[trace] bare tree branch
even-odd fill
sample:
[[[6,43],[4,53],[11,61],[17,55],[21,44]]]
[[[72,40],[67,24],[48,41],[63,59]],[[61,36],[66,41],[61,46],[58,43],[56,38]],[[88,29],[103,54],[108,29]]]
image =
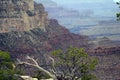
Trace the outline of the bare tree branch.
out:
[[[55,67],[55,61],[52,57],[48,56],[48,58],[52,61],[52,65],[54,69]]]
[[[21,60],[17,59],[18,60],[18,64],[24,64],[38,68],[40,71],[44,72],[54,79],[56,79],[56,76],[47,70],[46,70],[40,66],[39,65],[38,63],[33,57],[27,56],[26,59],[30,60],[34,63],[32,63],[25,61],[19,61]]]

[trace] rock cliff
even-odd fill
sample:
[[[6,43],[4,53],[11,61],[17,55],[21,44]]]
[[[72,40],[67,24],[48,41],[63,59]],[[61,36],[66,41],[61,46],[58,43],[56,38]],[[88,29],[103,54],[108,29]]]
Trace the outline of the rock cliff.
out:
[[[63,49],[64,50],[70,46],[80,47],[84,47],[87,48],[88,46],[88,42],[89,38],[87,36],[79,35],[71,33],[65,28],[58,23],[57,20],[51,19],[53,20],[49,20],[49,25],[45,27],[46,29],[46,31],[41,30],[41,28],[35,28],[31,30],[27,31],[13,31],[5,33],[0,33],[0,50],[7,51],[11,53],[12,58],[16,60],[16,58],[23,60],[25,60],[25,59],[27,55],[31,56],[35,56],[33,57],[38,58],[38,61],[40,65],[47,65],[48,59],[45,55],[50,55],[51,51],[59,49]],[[30,67],[26,67],[27,71],[29,71],[28,75],[34,74],[34,70],[30,71],[31,69]],[[43,66],[46,68],[47,68],[47,66]]]
[[[88,46],[88,42],[89,38],[87,36],[79,35],[78,35],[71,33],[65,28],[58,23],[57,20],[53,19],[48,19],[48,15],[44,8],[45,7],[41,4],[38,4],[32,0],[1,0],[0,3],[0,50],[3,50],[11,52],[11,55],[15,58],[24,58],[20,56],[27,55],[32,55],[38,57],[40,57],[41,61],[43,60],[44,62],[44,57],[41,57],[46,53],[50,53],[50,51],[57,49],[65,49],[70,46],[83,47],[87,48]]]
[[[0,33],[3,33],[13,31],[28,31],[34,28],[38,28],[38,27],[44,30],[45,32],[45,26],[47,25],[48,21],[48,16],[47,11],[46,13],[42,4],[33,3],[35,2],[32,0],[0,0]]]
[[[87,48],[88,46],[88,42],[89,38],[86,36],[74,34],[69,32],[69,30],[68,30],[62,26],[57,22],[57,20],[52,19],[48,21],[49,23],[49,25],[45,27],[46,29],[46,31],[45,32],[39,28],[35,28],[31,30],[27,31],[15,31],[4,33],[0,33],[0,50],[3,50],[11,52],[11,55],[15,58],[20,58],[20,59],[24,58],[25,55],[31,55],[37,57],[39,57],[40,61],[44,61],[44,54],[48,54],[52,51],[58,49],[65,49],[71,46],[80,47],[82,47]],[[39,62],[42,63],[44,62]]]
[[[44,8],[45,7],[41,4],[34,3],[33,0],[0,0],[0,50],[6,51],[10,52],[13,59],[20,58],[20,59],[24,59],[26,55],[34,56],[37,58],[39,58],[39,64],[45,64],[46,59],[45,54],[50,54],[51,51],[58,49],[63,49],[63,50],[69,47],[69,46],[82,47],[86,49],[91,56],[94,56],[98,58],[99,60],[99,64],[96,71],[95,69],[95,73],[96,72],[98,77],[102,80],[114,80],[119,79],[120,69],[119,64],[120,66],[120,53],[120,49],[119,47],[109,48],[104,48],[103,45],[101,49],[100,47],[93,50],[89,50],[89,41],[89,37],[87,36],[74,34],[69,32],[66,28],[60,25],[57,20],[53,19],[48,19],[48,15]],[[105,40],[101,40],[105,43],[107,41]],[[109,72],[109,76],[108,74]],[[114,76],[113,74],[114,72]]]
[[[99,47],[93,50],[89,50],[88,53],[92,56],[96,57],[98,59],[98,63],[97,67],[95,71],[99,79],[100,80],[119,80],[120,78],[120,47],[105,47],[101,46],[103,47]]]

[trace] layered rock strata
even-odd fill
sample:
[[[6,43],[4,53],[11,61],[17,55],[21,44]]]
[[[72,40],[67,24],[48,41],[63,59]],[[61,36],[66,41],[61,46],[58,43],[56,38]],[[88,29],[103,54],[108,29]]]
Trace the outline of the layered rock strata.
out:
[[[44,8],[42,4],[33,3],[35,2],[32,0],[0,0],[0,33],[3,33],[13,31],[28,31],[34,28],[38,28],[38,27],[44,30],[45,32],[45,27],[48,23],[48,15],[46,11],[45,12]]]

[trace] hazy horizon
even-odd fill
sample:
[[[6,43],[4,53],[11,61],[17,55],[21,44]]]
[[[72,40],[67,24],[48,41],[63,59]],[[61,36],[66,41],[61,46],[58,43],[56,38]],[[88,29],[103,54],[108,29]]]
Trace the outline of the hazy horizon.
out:
[[[120,41],[120,30],[119,25],[120,25],[116,20],[116,13],[119,12],[119,9],[117,4],[112,0],[96,0],[98,1],[92,0],[68,0],[70,1],[62,0],[35,0],[38,2],[44,2],[45,6],[44,4],[45,8],[47,6],[49,14],[50,17],[53,18],[57,19],[59,22],[61,24],[72,31],[75,32],[86,35],[92,36],[96,36],[96,35],[101,37],[101,35],[103,36],[107,36],[112,39],[119,39]],[[68,12],[73,12],[75,17],[72,17],[68,15],[72,15]],[[53,8],[49,8],[52,6],[53,6]],[[50,4],[51,1],[52,4]],[[47,3],[48,1],[49,3]],[[63,14],[63,18],[62,16]],[[110,35],[111,33],[111,37]],[[78,31],[75,31],[76,30]]]

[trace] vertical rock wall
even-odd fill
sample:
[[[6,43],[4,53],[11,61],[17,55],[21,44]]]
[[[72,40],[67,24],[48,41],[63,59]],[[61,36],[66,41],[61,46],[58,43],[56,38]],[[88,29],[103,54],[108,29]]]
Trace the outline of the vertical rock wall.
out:
[[[0,0],[0,33],[3,33],[13,31],[27,31],[34,28],[38,28],[38,27],[44,30],[45,32],[45,26],[46,26],[48,22],[47,23],[48,19],[47,12],[46,13],[42,4],[36,4],[35,2],[35,5],[33,0]],[[38,7],[39,5],[39,8],[35,8],[36,5]]]

